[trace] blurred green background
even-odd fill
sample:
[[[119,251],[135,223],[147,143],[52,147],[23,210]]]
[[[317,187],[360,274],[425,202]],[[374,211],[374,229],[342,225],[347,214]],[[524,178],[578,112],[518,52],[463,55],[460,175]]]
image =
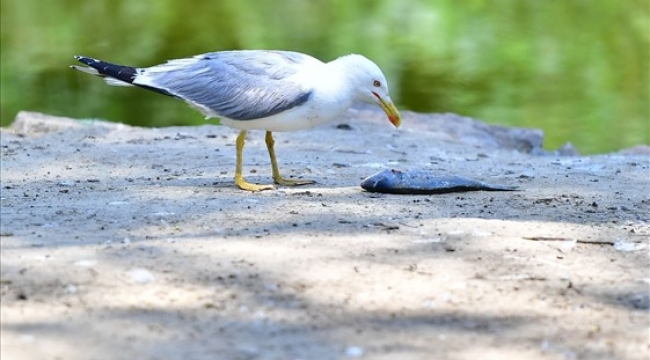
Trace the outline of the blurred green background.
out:
[[[173,58],[226,49],[282,49],[306,52],[326,61],[350,52],[363,54],[379,63],[389,79],[392,96],[400,108],[423,112],[452,112],[481,119],[488,123],[541,128],[545,134],[545,148],[553,149],[570,140],[582,154],[607,152],[650,141],[649,49],[650,45],[649,0],[321,0],[230,0],[208,1],[145,0],[1,0],[1,124],[6,127],[21,109],[81,118],[100,118],[144,126],[204,124],[203,116],[182,103],[144,90],[108,87],[98,79],[67,69],[76,53],[132,66],[151,66]]]

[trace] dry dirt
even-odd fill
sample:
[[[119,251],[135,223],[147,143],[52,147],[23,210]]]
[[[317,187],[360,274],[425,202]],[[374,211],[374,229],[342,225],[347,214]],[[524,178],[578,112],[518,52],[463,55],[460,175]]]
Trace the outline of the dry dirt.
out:
[[[381,116],[352,114],[341,122],[302,132],[275,134],[281,172],[288,176],[315,179],[318,184],[258,193],[242,192],[233,186],[235,130],[217,126],[146,129],[99,122],[81,122],[30,114],[1,132],[1,359],[610,359],[649,359],[649,316],[650,156],[617,154],[577,157],[537,156],[486,146],[470,146],[421,125],[427,118],[406,113],[402,129],[394,130]],[[363,178],[385,168],[427,168],[443,175],[462,175],[497,184],[520,186],[519,192],[474,192],[438,195],[383,195],[364,192],[358,185]],[[252,132],[245,148],[244,167],[248,181],[270,182],[270,170],[262,133]]]

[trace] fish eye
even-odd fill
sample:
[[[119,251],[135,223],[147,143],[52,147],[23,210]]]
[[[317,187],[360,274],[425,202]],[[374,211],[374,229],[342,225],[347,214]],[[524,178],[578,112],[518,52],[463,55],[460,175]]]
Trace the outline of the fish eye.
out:
[[[378,87],[382,86],[381,85],[381,82],[378,80],[374,80],[373,82],[373,86]]]

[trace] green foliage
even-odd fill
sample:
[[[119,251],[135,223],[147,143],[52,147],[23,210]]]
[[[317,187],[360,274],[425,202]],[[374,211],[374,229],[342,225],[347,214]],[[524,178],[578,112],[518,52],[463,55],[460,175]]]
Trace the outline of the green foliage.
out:
[[[18,110],[33,110],[74,117],[102,118],[144,126],[202,124],[202,116],[182,104],[139,89],[108,88],[99,80],[70,71],[67,66],[74,63],[72,55],[79,54],[133,66],[151,66],[172,58],[225,49],[284,49],[305,52],[327,61],[350,51],[363,54],[375,60],[388,76],[394,98],[402,109],[431,112],[453,112],[505,125],[543,128],[549,149],[571,140],[581,152],[605,152],[640,143],[650,143],[649,48],[650,44],[649,7],[647,0],[561,0],[430,0],[328,0],[221,0],[217,1],[133,0],[2,0],[1,11],[0,124],[9,125]]]

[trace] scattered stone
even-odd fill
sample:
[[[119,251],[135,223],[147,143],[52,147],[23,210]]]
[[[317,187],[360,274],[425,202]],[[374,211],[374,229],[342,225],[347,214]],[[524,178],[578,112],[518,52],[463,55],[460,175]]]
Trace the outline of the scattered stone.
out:
[[[190,134],[181,132],[179,132],[175,135],[174,140],[192,139],[196,139],[196,137]]]
[[[567,142],[556,150],[553,155],[562,156],[580,156],[579,152],[575,149],[571,142]]]
[[[613,246],[615,250],[628,252],[631,251],[636,251],[645,249],[648,246],[644,243],[628,242],[624,240],[620,240],[615,242],[614,241]]]
[[[646,145],[639,145],[624,149],[623,149],[618,152],[618,154],[625,155],[650,155],[650,146]]]
[[[85,259],[74,262],[73,266],[83,267],[90,267],[94,266],[97,262],[96,260],[89,259]]]
[[[363,347],[355,346],[350,346],[345,349],[345,354],[347,357],[356,358],[362,357],[365,353],[365,349]]]
[[[155,279],[154,275],[149,271],[145,269],[140,268],[136,268],[129,271],[128,274],[129,275],[132,282],[139,284],[145,284],[153,282]]]

